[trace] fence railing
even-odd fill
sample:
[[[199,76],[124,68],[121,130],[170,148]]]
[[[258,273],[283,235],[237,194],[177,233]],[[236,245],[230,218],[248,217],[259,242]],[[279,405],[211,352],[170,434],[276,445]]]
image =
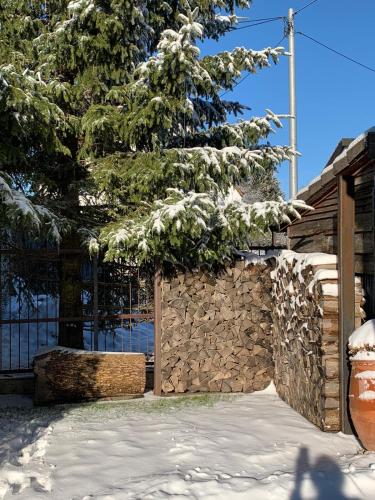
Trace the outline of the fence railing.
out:
[[[5,248],[0,250],[0,372],[30,370],[35,353],[43,347],[57,345],[63,330],[76,331],[82,338],[82,347],[88,350],[144,352],[149,362],[153,360],[154,345],[153,278],[147,271],[120,261],[113,263],[105,263],[102,258],[93,259],[81,250],[65,250],[37,249],[20,250]]]

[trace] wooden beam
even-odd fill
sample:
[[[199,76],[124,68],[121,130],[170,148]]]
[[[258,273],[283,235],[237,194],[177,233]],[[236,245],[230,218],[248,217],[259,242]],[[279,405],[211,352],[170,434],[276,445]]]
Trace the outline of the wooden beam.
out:
[[[372,254],[371,258],[373,267],[375,263],[375,177],[373,177],[372,198],[372,203],[371,207],[372,209],[372,213],[370,219],[372,220],[373,224],[372,232],[373,246]],[[371,312],[370,315],[375,315],[375,277],[374,266],[373,268],[373,278],[372,276],[373,283],[372,287],[373,292],[369,298],[370,302],[371,302],[370,309]],[[366,318],[369,319],[374,319],[372,318]]]
[[[154,289],[154,394],[160,396],[162,392],[161,389],[161,328],[162,308],[161,299],[162,301],[161,280],[161,271],[160,267],[158,267],[155,274]]]
[[[355,247],[354,243],[355,229],[355,210],[354,187],[354,177],[341,175],[338,178],[339,205],[338,222],[338,246],[339,256],[338,260],[340,291],[339,309],[340,335],[340,390],[341,412],[341,430],[346,434],[353,434],[348,406],[349,402],[348,392],[349,388],[349,377],[350,373],[348,356],[347,351],[347,345],[349,337],[355,328]]]
[[[3,337],[2,333],[3,331],[1,323],[0,325],[0,371],[2,370],[3,360]],[[3,309],[2,304],[2,292],[3,288],[2,275],[0,275],[0,321],[2,318],[2,313]],[[2,261],[2,255],[0,252],[0,269],[3,269],[1,259]]]

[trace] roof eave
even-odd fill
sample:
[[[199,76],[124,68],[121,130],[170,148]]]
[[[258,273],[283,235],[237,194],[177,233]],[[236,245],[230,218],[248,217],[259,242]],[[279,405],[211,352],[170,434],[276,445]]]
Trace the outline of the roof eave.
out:
[[[321,175],[317,178],[305,188],[301,190],[297,193],[297,198],[302,200],[309,204],[315,199],[317,194],[323,195],[325,192],[330,190],[335,183],[337,175],[344,174],[354,160],[364,153],[367,152],[370,159],[375,158],[375,130],[373,130],[366,132],[357,137],[342,153],[335,158],[333,162],[326,166]]]

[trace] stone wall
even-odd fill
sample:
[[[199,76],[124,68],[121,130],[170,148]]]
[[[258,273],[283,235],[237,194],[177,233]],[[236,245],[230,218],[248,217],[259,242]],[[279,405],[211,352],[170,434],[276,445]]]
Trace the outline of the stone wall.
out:
[[[273,341],[275,372],[274,379],[278,393],[288,404],[317,426],[326,431],[340,431],[339,372],[339,319],[337,257],[333,255],[315,253],[301,254],[285,250],[277,260],[276,268],[272,273],[274,309],[272,314],[273,326]],[[356,325],[360,325],[362,312],[361,307],[362,293],[360,283],[356,284]]]
[[[143,394],[145,387],[146,371],[144,354],[130,353],[92,352],[59,347],[54,347],[34,357],[35,390],[34,399],[35,404],[43,404],[55,402],[91,400]]]
[[[162,393],[179,392],[218,391],[227,392],[249,392],[265,388],[271,382],[273,371],[271,339],[271,262],[267,261],[247,264],[243,261],[239,261],[235,265],[216,275],[201,271],[176,276],[162,281],[161,364]]]

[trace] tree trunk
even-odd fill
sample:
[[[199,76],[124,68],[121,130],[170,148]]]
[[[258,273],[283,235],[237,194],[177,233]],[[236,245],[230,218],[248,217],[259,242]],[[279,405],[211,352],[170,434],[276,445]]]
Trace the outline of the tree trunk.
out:
[[[83,328],[83,321],[80,319],[83,315],[82,292],[81,259],[79,236],[75,233],[70,233],[64,237],[61,246],[62,253],[60,283],[59,316],[64,320],[59,322],[59,330],[58,345],[66,347],[80,349],[84,349]]]

